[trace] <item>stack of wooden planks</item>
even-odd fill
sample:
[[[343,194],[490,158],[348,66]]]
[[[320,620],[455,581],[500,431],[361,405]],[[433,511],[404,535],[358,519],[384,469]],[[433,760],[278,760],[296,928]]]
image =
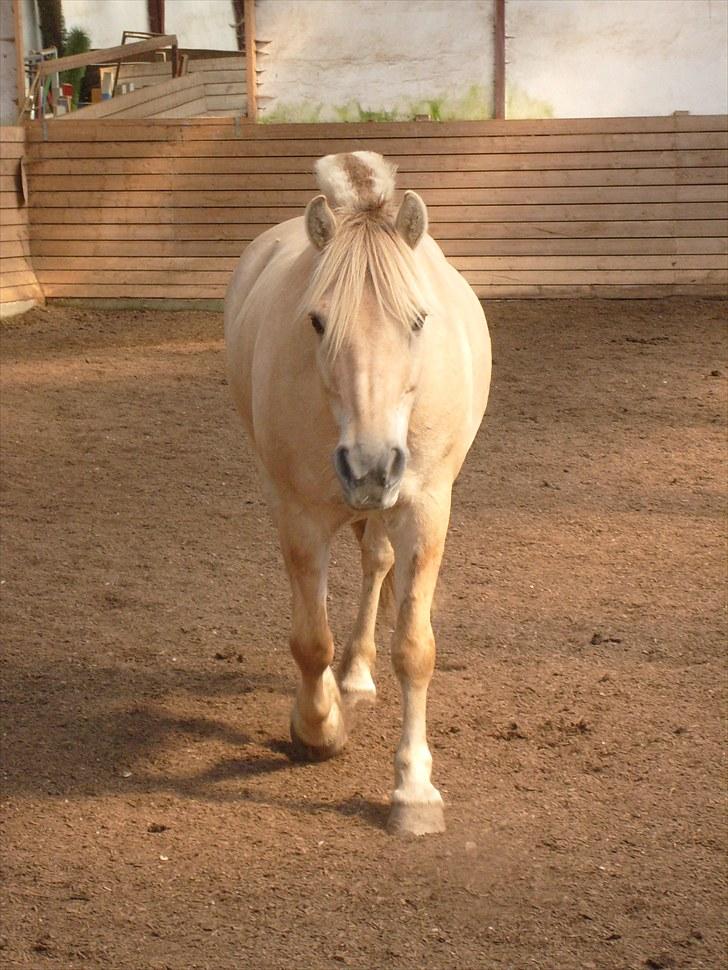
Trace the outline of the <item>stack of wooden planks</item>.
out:
[[[316,157],[329,153],[363,148],[380,152],[399,163],[399,186],[420,192],[429,206],[432,234],[482,298],[600,296],[725,295],[728,272],[728,118],[681,116],[650,118],[334,125],[253,125],[233,120],[60,122],[28,129],[31,252],[37,277],[47,297],[150,300],[220,300],[239,254],[266,227],[300,214],[315,190],[311,169]]]
[[[24,199],[21,165],[25,150],[25,131],[23,127],[2,126],[0,130],[0,312],[16,312],[43,299],[30,259],[28,208]]]
[[[120,66],[117,94],[113,99],[82,108],[80,113],[61,116],[58,120],[88,120],[98,118],[182,118],[244,115],[247,111],[245,58],[237,56],[189,60],[186,74],[177,78],[172,78],[172,66],[170,61],[125,63]],[[121,84],[134,84],[134,92],[121,94]]]

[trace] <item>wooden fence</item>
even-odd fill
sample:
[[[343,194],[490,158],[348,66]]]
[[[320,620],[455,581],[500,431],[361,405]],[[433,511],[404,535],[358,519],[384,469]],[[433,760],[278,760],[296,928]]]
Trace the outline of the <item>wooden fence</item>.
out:
[[[25,130],[21,127],[1,127],[0,132],[0,309],[5,313],[41,301],[43,297],[30,261],[28,209],[24,197],[22,171],[21,167],[24,154]]]
[[[234,120],[62,122],[28,128],[27,161],[30,192],[30,251],[38,280],[46,298],[221,299],[235,262],[247,243],[270,225],[300,214],[316,188],[310,171],[317,156],[362,148],[381,152],[399,164],[399,186],[420,192],[429,206],[432,233],[482,298],[596,296],[725,295],[728,277],[728,118],[676,116],[655,118],[334,125],[254,125]]]

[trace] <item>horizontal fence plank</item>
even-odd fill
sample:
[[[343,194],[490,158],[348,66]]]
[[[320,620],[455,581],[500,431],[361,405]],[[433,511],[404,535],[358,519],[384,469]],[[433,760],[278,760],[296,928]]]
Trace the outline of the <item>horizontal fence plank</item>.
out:
[[[171,238],[252,240],[268,228],[266,224],[242,223],[235,220],[227,223],[220,219],[204,223],[199,222],[206,214],[184,209],[172,213],[161,210],[153,214],[144,209],[111,209],[106,208],[71,213],[64,209],[29,210],[31,237],[36,240],[42,233],[48,238],[126,238],[150,239]],[[521,239],[539,240],[544,239],[638,238],[642,239],[671,238],[677,234],[686,237],[721,237],[726,231],[724,219],[687,219],[683,220],[660,220],[560,222],[431,223],[431,233],[436,240]],[[17,215],[20,222],[21,214],[8,210],[8,218]]]
[[[135,170],[133,162],[125,172],[109,171],[109,160],[84,160],[74,163],[71,174],[67,161],[50,160],[28,164],[28,175],[36,187],[48,191],[67,191],[83,174],[83,181],[76,191],[196,191],[209,189],[272,192],[297,191],[309,198],[317,191],[313,173],[232,173],[213,167],[201,172],[185,172],[163,160],[148,160],[158,171]],[[695,166],[687,169],[675,168],[641,169],[637,168],[572,170],[566,169],[469,172],[452,170],[439,173],[399,172],[401,189],[426,190],[480,190],[510,188],[643,187],[685,185],[722,186],[724,195],[728,195],[728,166]],[[0,176],[0,188],[3,178],[12,177],[17,165]]]
[[[244,136],[248,140],[281,140],[288,141],[306,138],[319,141],[347,138],[368,140],[397,137],[415,140],[425,137],[449,138],[462,137],[525,136],[576,134],[603,137],[614,134],[726,132],[726,116],[680,116],[558,119],[489,120],[478,122],[411,122],[303,124],[279,124],[247,125]],[[223,137],[233,129],[232,125],[212,124],[207,127],[195,122],[184,132],[187,138]],[[77,118],[73,120],[78,129],[78,138],[99,135],[97,124]],[[132,137],[163,137],[150,122]],[[124,137],[127,132],[123,125],[102,134],[103,139]]]
[[[189,145],[171,139],[163,141],[86,143],[64,142],[36,142],[28,146],[31,162],[60,159],[68,171],[67,159],[71,158],[74,165],[90,160],[99,160],[110,169],[118,164],[147,165],[153,171],[170,172],[168,159],[175,159],[173,171],[223,171],[265,173],[311,173],[318,154],[302,156],[248,156],[237,151],[235,142],[225,145],[226,152],[210,154],[207,150],[208,143]],[[401,173],[413,172],[558,170],[598,168],[602,169],[678,167],[686,168],[698,165],[727,166],[728,151],[714,148],[685,149],[668,149],[657,151],[609,151],[496,153],[492,154],[476,153],[459,155],[387,153],[389,160],[397,164]],[[349,143],[349,150],[362,147],[358,142]]]
[[[203,258],[239,257],[248,242],[238,239],[189,239],[173,238],[173,233],[168,240],[124,239],[117,238],[101,239],[91,231],[86,238],[58,239],[47,231],[55,227],[45,226],[46,231],[32,243],[35,259],[52,256],[77,257],[136,257],[141,258],[166,256]],[[533,240],[513,239],[443,240],[441,246],[446,255],[456,258],[460,256],[506,256],[511,257],[540,255],[573,256],[628,256],[645,253],[645,239],[597,238],[593,239],[541,239],[536,246]],[[699,237],[686,239],[667,237],[649,239],[649,250],[653,255],[728,256],[728,237]],[[27,241],[5,244],[29,247]]]
[[[722,255],[596,255],[547,256],[543,255],[515,256],[451,256],[452,265],[466,275],[478,272],[508,271],[515,274],[535,270],[556,270],[566,272],[581,270],[603,271],[620,270],[631,271],[656,270],[667,272],[674,270],[728,270],[728,261]],[[67,255],[57,256],[35,256],[33,265],[39,278],[48,278],[49,272],[65,271],[107,274],[112,271],[136,272],[161,271],[168,273],[223,273],[228,279],[238,261],[239,255],[205,257],[196,254],[191,256],[145,256],[143,260],[136,256],[76,256],[70,263]],[[3,262],[1,266],[9,271],[23,268],[24,260],[12,259]]]
[[[64,193],[36,193],[31,198],[31,219],[42,217],[41,221],[100,222],[126,221],[233,222],[243,221],[249,224],[274,225],[302,215],[302,206],[236,207],[232,201],[220,201],[215,206],[206,195],[195,203],[183,204],[187,200],[171,199],[165,204],[158,196],[150,198],[144,193],[121,193],[108,198],[104,193],[89,193],[83,198],[84,206]],[[660,202],[651,204],[629,203],[598,204],[540,204],[429,206],[429,216],[433,224],[456,221],[464,227],[468,224],[506,223],[512,221],[572,223],[597,220],[601,222],[622,221],[701,219],[725,220],[728,216],[728,202]],[[0,193],[0,207],[4,207],[3,197],[10,194]]]
[[[277,189],[262,190],[228,187],[218,178],[208,178],[206,187],[189,187],[178,178],[154,177],[156,184],[144,189],[141,184],[142,176],[134,183],[127,177],[76,180],[79,186],[69,190],[69,178],[47,177],[39,183],[34,180],[30,198],[34,205],[72,205],[82,201],[90,205],[157,205],[267,207],[298,207],[303,210],[314,194],[314,189],[301,190]],[[667,184],[657,185],[526,186],[479,188],[446,188],[418,187],[427,206],[576,204],[592,203],[601,204],[682,202],[728,202],[728,184]],[[4,183],[0,179],[0,189],[13,187],[9,179]],[[36,185],[43,185],[39,192]]]
[[[686,282],[709,282],[719,284],[728,284],[728,269],[663,269],[635,268],[630,270],[590,269],[565,269],[470,270],[462,274],[473,283],[493,282],[498,283],[532,282],[537,283],[640,283],[681,281]],[[230,279],[230,270],[223,270],[127,269],[105,268],[103,272],[104,283],[128,285],[134,283],[179,286],[213,284],[226,287]],[[75,267],[61,270],[38,268],[36,275],[43,287],[50,283],[89,284],[99,280],[99,270],[95,268],[86,269]],[[26,277],[28,271],[20,270],[17,274],[8,273],[10,283],[15,275]]]

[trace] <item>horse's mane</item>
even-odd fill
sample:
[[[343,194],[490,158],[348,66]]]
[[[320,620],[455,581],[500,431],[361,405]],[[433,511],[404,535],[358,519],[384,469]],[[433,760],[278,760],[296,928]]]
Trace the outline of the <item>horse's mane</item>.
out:
[[[349,154],[331,155],[318,160],[314,169],[319,186],[336,216],[336,232],[319,259],[304,298],[304,312],[309,312],[326,297],[327,313],[324,347],[332,357],[338,353],[354,325],[367,281],[371,284],[375,297],[383,311],[410,331],[415,320],[430,310],[432,299],[427,282],[418,268],[413,252],[395,228],[394,192],[396,167],[374,152],[356,152]]]

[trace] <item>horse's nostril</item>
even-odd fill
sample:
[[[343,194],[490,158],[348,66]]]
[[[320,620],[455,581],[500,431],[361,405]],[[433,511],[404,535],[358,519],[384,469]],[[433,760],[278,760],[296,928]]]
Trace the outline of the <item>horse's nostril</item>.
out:
[[[389,468],[388,479],[397,481],[402,477],[404,470],[406,460],[404,450],[398,447],[392,449]]]
[[[349,462],[348,453],[348,448],[341,446],[335,450],[334,459],[334,463],[337,473],[342,481],[348,485],[354,484],[354,476]]]

